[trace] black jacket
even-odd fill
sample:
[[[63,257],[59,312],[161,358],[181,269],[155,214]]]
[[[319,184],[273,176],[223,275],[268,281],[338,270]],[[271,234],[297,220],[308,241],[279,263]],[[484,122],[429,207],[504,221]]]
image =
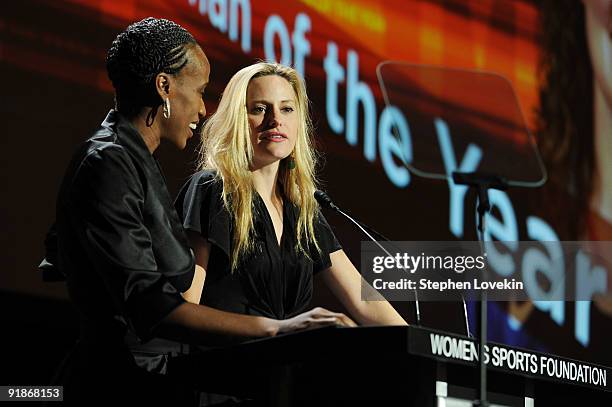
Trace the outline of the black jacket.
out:
[[[102,335],[122,340],[127,326],[143,340],[150,338],[156,325],[169,313],[184,301],[180,294],[191,286],[194,270],[194,259],[185,234],[174,208],[159,166],[136,129],[116,111],[111,110],[98,131],[80,147],[73,157],[62,182],[57,203],[56,223],[59,267],[66,276],[70,296],[80,312],[84,331],[93,330],[93,336]]]

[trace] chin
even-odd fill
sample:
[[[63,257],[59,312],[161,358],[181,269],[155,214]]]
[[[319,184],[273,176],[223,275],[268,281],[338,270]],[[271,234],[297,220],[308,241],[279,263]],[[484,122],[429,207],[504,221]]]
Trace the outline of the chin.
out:
[[[176,145],[174,146],[180,150],[184,150],[186,148],[187,144],[187,140],[178,140],[174,143],[172,144]]]
[[[272,160],[278,161],[282,160],[290,156],[291,152],[292,151],[277,151],[279,150],[270,152],[270,156]]]
[[[193,133],[190,133],[186,135],[186,137],[180,140],[178,140],[178,144],[177,146],[180,150],[184,150],[186,147],[189,141],[193,136]]]

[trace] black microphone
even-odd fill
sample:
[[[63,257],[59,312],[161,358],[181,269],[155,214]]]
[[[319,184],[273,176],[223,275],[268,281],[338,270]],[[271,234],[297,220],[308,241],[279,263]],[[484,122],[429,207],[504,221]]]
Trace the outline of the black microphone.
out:
[[[335,211],[347,218],[353,223],[373,242],[390,257],[394,257],[379,243],[377,239],[372,236],[372,234],[377,235],[381,241],[389,242],[390,240],[378,232],[341,210],[324,191],[316,190],[314,194],[315,198],[321,206]],[[420,307],[417,292],[418,291],[414,290],[415,298],[415,308],[416,324],[420,326],[421,322]]]
[[[320,190],[316,190],[314,194],[315,198],[322,207],[324,207],[337,211],[339,211],[339,207],[335,205],[331,199],[325,192]]]

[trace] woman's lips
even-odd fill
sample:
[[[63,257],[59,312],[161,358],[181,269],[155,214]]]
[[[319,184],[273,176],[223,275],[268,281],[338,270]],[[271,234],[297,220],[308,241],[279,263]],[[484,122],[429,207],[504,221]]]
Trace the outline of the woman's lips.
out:
[[[278,132],[268,132],[261,135],[260,135],[259,139],[262,140],[274,142],[282,142],[286,140],[287,138],[285,134]]]

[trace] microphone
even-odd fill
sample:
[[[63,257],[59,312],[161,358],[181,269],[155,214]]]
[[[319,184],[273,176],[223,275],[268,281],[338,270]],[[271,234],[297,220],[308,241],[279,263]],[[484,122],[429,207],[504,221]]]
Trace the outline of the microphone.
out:
[[[377,235],[380,240],[389,242],[390,240],[378,232],[344,212],[338,206],[334,204],[332,200],[324,191],[316,190],[314,195],[320,206],[333,210],[347,218],[353,223],[373,242],[390,257],[394,257],[379,243],[377,239],[372,236],[372,234]],[[417,291],[414,289],[415,301],[415,309],[416,323],[419,327],[421,324],[421,319],[420,308]]]
[[[333,210],[338,211],[340,210],[338,206],[335,205],[331,199],[325,192],[320,190],[316,190],[314,194],[315,198],[322,207],[325,207]]]

